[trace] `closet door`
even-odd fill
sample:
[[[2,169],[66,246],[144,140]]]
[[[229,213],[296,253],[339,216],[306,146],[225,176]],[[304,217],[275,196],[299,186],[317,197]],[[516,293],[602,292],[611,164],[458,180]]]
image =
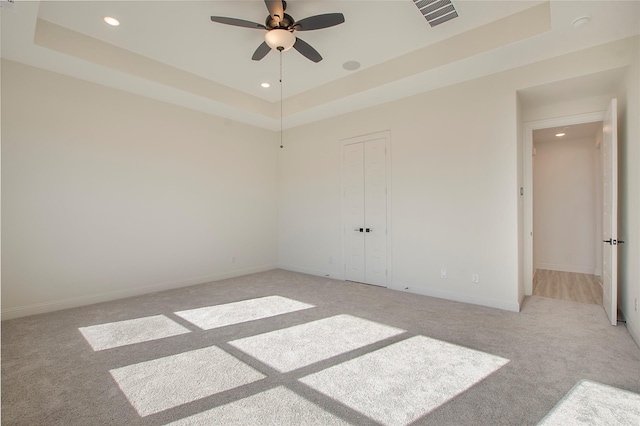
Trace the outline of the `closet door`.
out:
[[[387,274],[387,187],[386,140],[381,138],[350,144],[344,146],[344,171],[345,263],[345,279],[375,285],[386,286]]]
[[[365,251],[364,255],[365,261],[365,283],[386,286],[387,226],[387,204],[386,148],[386,142],[384,138],[364,142],[364,171],[365,181],[364,186],[365,198]]]
[[[345,252],[345,279],[350,281],[365,282],[365,238],[364,225],[365,219],[364,160],[364,147],[363,143],[359,143],[344,146],[344,178]]]

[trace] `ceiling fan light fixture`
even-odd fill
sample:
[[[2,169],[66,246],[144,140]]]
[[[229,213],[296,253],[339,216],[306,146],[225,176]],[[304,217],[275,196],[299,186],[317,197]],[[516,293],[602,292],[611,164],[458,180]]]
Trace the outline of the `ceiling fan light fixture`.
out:
[[[282,47],[282,51],[286,51],[293,47],[296,41],[296,37],[289,30],[281,29],[272,29],[265,34],[265,41],[269,47],[273,49],[280,50]]]

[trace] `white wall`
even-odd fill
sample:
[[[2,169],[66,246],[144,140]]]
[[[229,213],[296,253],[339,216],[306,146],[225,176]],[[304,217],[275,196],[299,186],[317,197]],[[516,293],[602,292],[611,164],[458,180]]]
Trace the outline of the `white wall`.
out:
[[[596,248],[600,240],[596,234],[597,211],[596,198],[596,176],[597,152],[595,148],[596,137],[572,139],[560,139],[552,141],[536,141],[536,131],[534,131],[534,143],[536,154],[533,158],[534,165],[533,182],[533,215],[535,268],[551,270],[592,274],[596,273],[597,267]]]
[[[517,287],[518,256],[517,250],[516,128],[515,93],[499,83],[498,77],[465,83],[287,131],[288,146],[280,154],[280,222],[280,265],[285,268],[340,277],[343,273],[342,261],[329,264],[329,258],[342,259],[340,156],[340,140],[387,129],[391,131],[392,249],[393,288],[472,302],[514,310],[518,310]],[[439,278],[442,267],[449,271],[446,281]],[[471,283],[472,273],[479,274],[480,283]]]
[[[277,263],[277,141],[274,133],[8,61],[2,61],[2,317],[8,318],[191,284],[273,268]]]
[[[519,177],[517,90],[626,65],[638,38],[605,45],[285,131],[285,150],[276,150],[276,134],[9,62],[3,62],[3,160],[3,314],[24,314],[209,280],[271,267],[277,260],[272,248],[277,245],[279,266],[337,278],[343,275],[340,182],[340,140],[383,130],[391,130],[392,251],[393,288],[517,311],[521,296],[518,283],[520,271],[518,201]],[[637,86],[630,77],[628,111],[637,113]],[[637,144],[637,121],[629,119],[633,144]],[[448,279],[440,279],[440,268],[448,269]],[[471,283],[473,272],[479,275],[480,283]],[[238,263],[229,263],[235,253]]]
[[[619,307],[627,322],[627,327],[640,347],[640,310],[636,309],[636,301],[640,302],[640,119],[640,64],[637,57],[621,83],[618,96],[619,100],[619,121],[618,125],[619,147],[619,201],[618,236],[626,243],[618,246],[619,270],[618,268]]]
[[[422,94],[286,131],[287,148],[279,153],[279,263],[281,267],[320,275],[343,276],[340,189],[340,139],[389,130],[391,134],[392,252],[393,288],[518,311],[521,299],[519,241],[523,234],[519,229],[519,157],[517,144],[522,141],[518,131],[517,90],[624,66],[636,45],[635,39],[598,47]],[[480,283],[471,283],[471,274],[479,274]],[[444,267],[448,272],[447,279],[440,279],[440,271]]]

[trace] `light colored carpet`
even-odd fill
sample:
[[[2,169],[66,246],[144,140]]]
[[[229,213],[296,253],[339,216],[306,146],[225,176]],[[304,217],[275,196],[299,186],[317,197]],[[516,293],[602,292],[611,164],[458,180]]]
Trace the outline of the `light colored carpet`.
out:
[[[115,322],[84,327],[80,327],[79,330],[90,345],[94,351],[98,351],[108,349],[165,338],[182,334],[189,333],[189,330],[163,315],[147,317]]]
[[[264,375],[217,347],[213,346],[110,370],[112,376],[137,412],[143,417],[155,413],[208,396],[244,385],[264,378]]]
[[[301,382],[385,425],[391,426],[408,424],[431,411],[483,379],[506,364],[510,360],[422,336],[416,336],[300,379]]]
[[[174,313],[204,330],[208,330],[220,327],[256,320],[306,309],[312,308],[315,306],[280,296],[270,296],[260,298],[213,306],[204,307],[200,308],[176,312]]]
[[[281,372],[288,372],[385,339],[406,332],[403,330],[348,315],[338,315],[332,317],[300,325],[229,342],[233,346]]]
[[[388,408],[389,422],[406,414],[405,399],[419,417],[409,426],[474,425],[508,426],[538,424],[579,381],[586,379],[640,394],[640,350],[622,324],[612,328],[601,306],[537,297],[526,297],[520,314],[287,271],[275,270],[216,282],[2,322],[2,426],[157,426],[192,418],[206,425],[226,425],[233,414],[224,414],[225,409],[244,417],[239,424],[254,424],[278,415],[284,424],[306,424],[296,420],[301,399],[352,425],[380,426],[381,421],[300,381],[345,365],[355,368],[366,366],[367,356],[421,336],[465,348],[511,360],[505,365],[428,412],[405,393],[418,392],[413,379],[398,380],[386,370],[373,371],[370,378],[391,389],[381,405]],[[365,322],[365,329],[392,327],[389,337],[283,373],[229,343],[320,321],[346,314]],[[206,306],[217,306],[278,295],[316,307],[205,330],[173,314]],[[78,328],[163,315],[192,332],[94,352]],[[360,339],[358,326],[348,333],[336,322],[325,334],[323,341]],[[390,367],[414,371],[410,375],[421,377],[425,352],[420,351],[405,362]],[[456,357],[440,360],[436,356],[427,368],[434,372],[451,370]],[[279,350],[297,349],[306,342],[296,337],[287,346],[278,342]],[[337,389],[348,386],[347,376],[338,378]],[[422,380],[419,385],[431,390],[430,380]],[[263,402],[267,412],[251,408]],[[386,354],[403,360],[404,352]],[[300,397],[287,399],[288,391]],[[211,411],[213,417],[196,417]],[[279,388],[284,392],[268,393]]]
[[[586,380],[581,380],[538,425],[543,426],[590,425],[613,426],[623,426],[640,425],[640,395],[613,387]],[[636,377],[640,377],[640,371],[635,371]]]
[[[285,387],[279,387],[221,406],[197,414],[171,423],[166,426],[192,426],[215,425],[262,426],[303,425],[334,426],[350,425],[348,423],[298,395]]]

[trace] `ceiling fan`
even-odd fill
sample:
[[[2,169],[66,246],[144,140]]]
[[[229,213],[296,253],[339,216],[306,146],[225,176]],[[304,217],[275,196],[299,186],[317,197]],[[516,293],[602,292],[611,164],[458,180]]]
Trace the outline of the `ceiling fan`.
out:
[[[344,15],[340,13],[331,13],[312,16],[297,21],[285,12],[287,4],[285,0],[264,0],[269,13],[264,24],[229,17],[211,16],[211,21],[219,23],[241,27],[266,30],[265,41],[257,48],[252,57],[253,60],[258,61],[265,57],[272,48],[281,51],[287,51],[292,47],[307,58],[316,63],[322,60],[322,56],[310,45],[294,35],[293,31],[308,31],[331,27],[345,22]]]

